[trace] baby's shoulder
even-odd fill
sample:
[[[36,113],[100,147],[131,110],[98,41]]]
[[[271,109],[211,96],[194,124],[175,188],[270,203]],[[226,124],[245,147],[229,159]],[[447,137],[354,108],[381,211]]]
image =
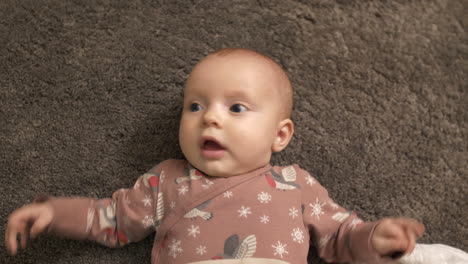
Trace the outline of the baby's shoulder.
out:
[[[298,164],[294,163],[293,164],[287,165],[276,165],[272,166],[272,168],[275,172],[279,172],[282,174],[293,174],[310,175],[308,171],[300,167]]]
[[[298,164],[294,163],[295,164],[287,165],[272,166],[272,173],[283,178],[284,180],[289,181],[295,181],[299,183],[304,182],[305,182],[310,185],[312,183],[318,183],[317,179],[310,173],[305,169],[301,168]]]
[[[161,162],[154,166],[150,170],[150,172],[155,173],[160,173],[164,171],[168,172],[173,171],[182,171],[189,167],[189,165],[187,161],[183,159],[168,159]]]

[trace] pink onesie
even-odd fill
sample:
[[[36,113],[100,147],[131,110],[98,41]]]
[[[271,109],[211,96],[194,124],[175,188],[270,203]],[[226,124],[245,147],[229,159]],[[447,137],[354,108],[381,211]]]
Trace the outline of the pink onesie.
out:
[[[151,263],[184,263],[214,259],[266,258],[282,260],[291,263],[306,263],[310,240],[314,244],[323,259],[330,262],[346,262],[357,261],[375,264],[383,261],[371,247],[369,240],[376,223],[363,222],[353,213],[345,210],[330,199],[326,190],[308,173],[296,165],[280,167],[268,165],[245,174],[227,178],[207,176],[194,168],[184,160],[165,160],[139,178],[132,189],[120,189],[113,194],[112,199],[66,198],[51,198],[50,201],[55,211],[55,217],[49,228],[50,233],[76,239],[90,239],[111,247],[115,247],[138,241],[156,231]]]

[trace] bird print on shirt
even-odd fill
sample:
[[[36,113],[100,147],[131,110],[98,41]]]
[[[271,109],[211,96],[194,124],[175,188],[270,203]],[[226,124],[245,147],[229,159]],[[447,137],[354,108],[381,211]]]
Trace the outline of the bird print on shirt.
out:
[[[175,180],[176,184],[179,184],[186,181],[197,180],[202,178],[203,176],[203,175],[200,171],[196,169],[191,166],[190,166],[184,170],[184,176],[178,177]]]
[[[184,218],[189,218],[193,219],[197,217],[201,217],[203,219],[207,221],[211,219],[213,217],[213,213],[209,212],[202,211],[211,201],[212,200],[208,200],[197,207],[193,209],[184,215]]]
[[[211,259],[236,259],[247,258],[251,257],[255,254],[257,245],[256,235],[250,235],[245,238],[239,244],[239,238],[237,234],[235,234],[226,239],[224,246],[224,253],[216,256]]]
[[[159,184],[160,184],[160,180],[159,178],[160,174],[149,173],[145,173],[143,176],[143,183],[145,186],[145,187],[149,188],[154,192],[158,192]]]
[[[129,243],[128,236],[121,230],[117,228],[117,221],[115,212],[116,210],[116,205],[117,204],[113,203],[106,207],[98,207],[98,212],[100,221],[99,222],[99,226],[101,231],[104,235],[103,241],[104,243],[110,239],[116,236],[121,245]]]
[[[277,189],[282,190],[287,190],[300,189],[300,185],[296,183],[295,184],[296,177],[296,173],[295,169],[291,166],[285,168],[281,170],[281,175],[272,169],[268,172],[265,175],[267,181],[269,185]]]

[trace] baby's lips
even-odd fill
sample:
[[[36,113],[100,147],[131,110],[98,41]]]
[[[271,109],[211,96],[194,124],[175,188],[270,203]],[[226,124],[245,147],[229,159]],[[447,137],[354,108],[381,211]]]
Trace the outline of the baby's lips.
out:
[[[220,149],[225,149],[225,147],[224,145],[220,143],[220,141],[213,137],[209,136],[205,136],[201,138],[200,146],[203,148],[208,143],[217,145]]]
[[[214,141],[209,140],[208,142],[207,140],[203,146],[204,149],[209,150],[222,150],[224,149],[221,145]]]

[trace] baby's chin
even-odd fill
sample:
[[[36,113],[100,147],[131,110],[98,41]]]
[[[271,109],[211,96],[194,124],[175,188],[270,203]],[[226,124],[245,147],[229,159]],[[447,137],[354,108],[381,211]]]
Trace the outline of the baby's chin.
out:
[[[258,164],[252,164],[248,166],[245,165],[232,163],[232,164],[228,163],[218,160],[210,160],[212,161],[196,162],[190,164],[208,176],[217,177],[221,177],[226,178],[241,175],[262,167],[266,165]]]
[[[193,165],[196,167],[207,176],[218,177],[226,178],[231,177],[238,175],[243,174],[242,172],[232,172],[234,171],[227,169],[229,168],[220,168],[212,166],[206,165],[207,164],[203,164],[199,166]]]

